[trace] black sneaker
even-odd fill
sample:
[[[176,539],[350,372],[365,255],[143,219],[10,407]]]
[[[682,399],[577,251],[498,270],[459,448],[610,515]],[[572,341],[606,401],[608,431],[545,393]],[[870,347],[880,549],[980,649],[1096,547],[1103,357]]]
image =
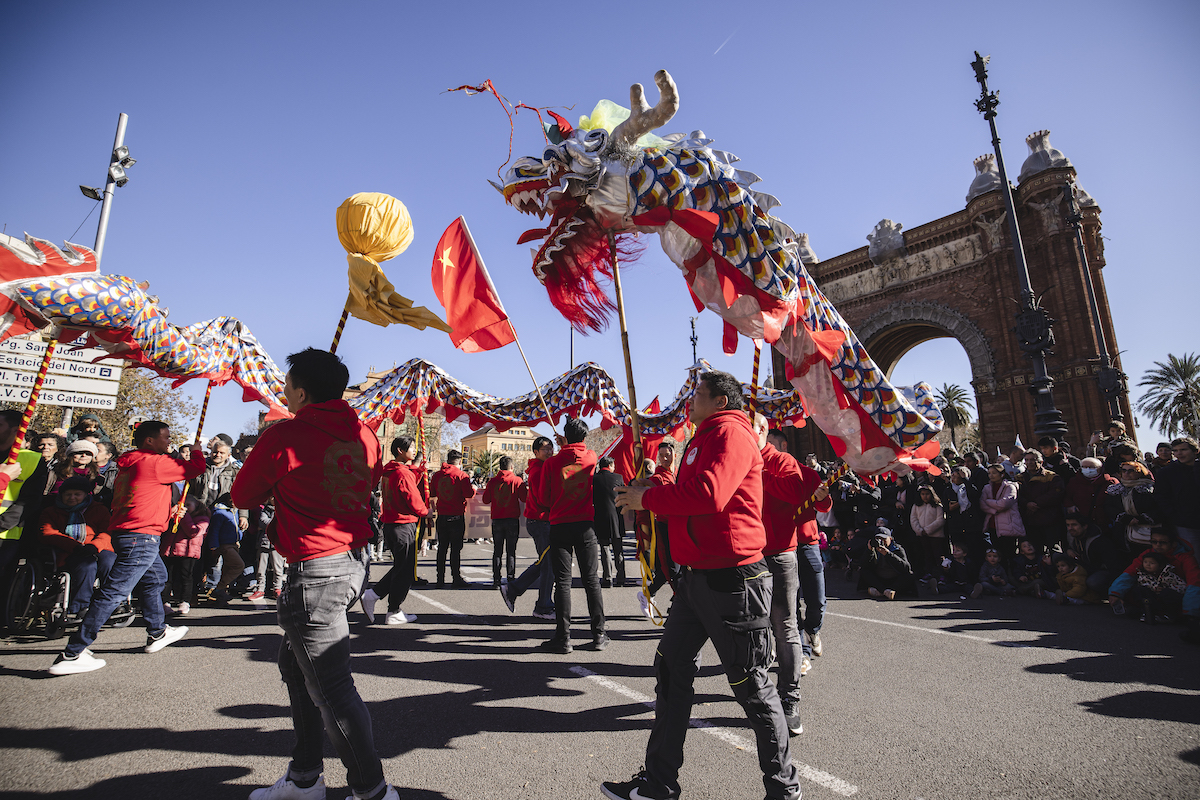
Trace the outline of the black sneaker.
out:
[[[615,782],[603,782],[601,786],[602,794],[611,800],[673,800],[679,795],[671,793],[656,794],[648,792],[644,769],[635,775],[628,781],[619,783]]]
[[[587,648],[594,651],[603,651],[611,644],[611,640],[607,634],[602,634],[599,639],[592,642]]]
[[[564,655],[569,654],[573,652],[573,647],[569,641],[564,641],[554,638],[552,638],[543,642],[535,647],[538,651]]]
[[[789,733],[794,736],[803,734],[803,727],[798,712],[798,708],[797,704],[790,702],[784,702],[782,705],[786,723]]]

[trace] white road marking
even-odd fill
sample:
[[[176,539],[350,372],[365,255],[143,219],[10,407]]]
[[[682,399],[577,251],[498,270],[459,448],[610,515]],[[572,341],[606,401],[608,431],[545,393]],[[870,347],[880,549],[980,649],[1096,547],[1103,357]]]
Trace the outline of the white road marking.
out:
[[[570,671],[575,674],[651,709],[655,706],[655,699],[610,679],[595,673],[581,666],[571,666]],[[858,787],[833,775],[797,761],[793,761],[801,777],[846,797],[852,796],[858,792]],[[711,735],[735,747],[752,752],[756,751],[755,743],[727,729],[715,725],[703,719],[692,718],[688,721],[692,727]]]
[[[968,634],[927,627],[906,624],[838,613],[828,612],[825,615],[902,628],[926,633],[963,638],[990,644],[997,644],[1000,640]]]
[[[420,592],[409,590],[409,596],[415,597],[433,606],[454,616],[464,617],[469,615],[452,608],[435,600]]]

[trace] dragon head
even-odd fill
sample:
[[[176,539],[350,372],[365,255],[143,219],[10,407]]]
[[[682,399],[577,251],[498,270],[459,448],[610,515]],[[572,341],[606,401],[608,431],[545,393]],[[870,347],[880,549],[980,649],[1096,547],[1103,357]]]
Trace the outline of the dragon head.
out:
[[[629,256],[634,248],[617,243],[616,234],[627,233],[632,226],[610,210],[614,204],[602,201],[612,194],[628,195],[627,169],[639,138],[669,120],[678,108],[678,92],[669,74],[664,69],[655,74],[660,93],[659,103],[651,109],[640,84],[631,87],[631,113],[609,133],[605,129],[576,130],[558,116],[560,142],[547,144],[541,157],[519,157],[497,187],[509,205],[524,213],[550,219],[547,227],[525,231],[517,243],[545,240],[534,253],[533,272],[546,288],[552,303],[578,330],[601,329],[614,305],[596,279],[597,274],[611,279],[613,250]]]

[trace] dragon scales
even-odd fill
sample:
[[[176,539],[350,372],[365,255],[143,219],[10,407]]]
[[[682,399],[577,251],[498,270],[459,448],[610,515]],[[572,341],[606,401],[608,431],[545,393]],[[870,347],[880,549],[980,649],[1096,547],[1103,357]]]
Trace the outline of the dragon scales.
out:
[[[858,473],[905,472],[924,460],[913,452],[941,430],[942,418],[927,384],[904,389],[892,386],[802,264],[795,232],[768,212],[779,203],[775,198],[747,189],[760,178],[732,167],[737,157],[712,148],[702,132],[642,138],[671,119],[678,109],[678,92],[672,77],[663,69],[654,76],[661,100],[650,108],[640,84],[631,87],[631,115],[613,129],[576,130],[559,117],[557,140],[547,144],[542,156],[517,158],[500,188],[508,203],[524,213],[551,218],[547,227],[526,232],[519,242],[545,240],[534,256],[533,270],[558,310],[578,328],[601,328],[613,307],[597,276],[612,277],[612,247],[635,232],[658,233],[664,251],[682,272],[698,309],[710,308],[725,320],[727,350],[736,346],[736,335],[765,339],[787,359],[787,376],[801,397],[808,414],[826,434],[837,453]]]

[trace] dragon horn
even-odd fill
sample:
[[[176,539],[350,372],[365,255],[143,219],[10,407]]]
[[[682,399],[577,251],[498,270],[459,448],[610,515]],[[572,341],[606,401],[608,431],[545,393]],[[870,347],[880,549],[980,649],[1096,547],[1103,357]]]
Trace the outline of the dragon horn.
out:
[[[504,192],[503,187],[493,181],[489,179],[487,182],[494,188],[503,196]]]
[[[667,70],[659,70],[655,75],[655,80],[660,92],[659,104],[651,108],[646,101],[643,86],[635,83],[630,90],[631,116],[616,127],[612,135],[612,141],[622,143],[633,144],[644,134],[659,128],[672,118],[679,109],[679,100],[677,87]]]

